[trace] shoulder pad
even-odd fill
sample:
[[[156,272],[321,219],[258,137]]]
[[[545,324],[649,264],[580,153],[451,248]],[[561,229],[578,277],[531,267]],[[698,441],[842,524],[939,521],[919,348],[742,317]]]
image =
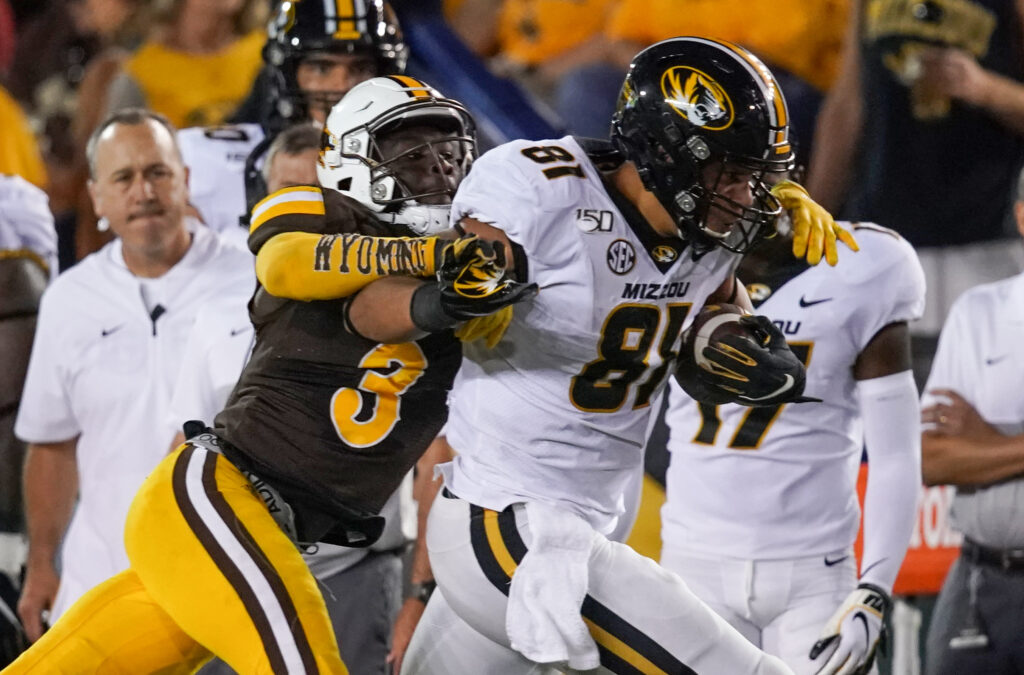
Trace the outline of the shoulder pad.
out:
[[[591,162],[601,171],[611,171],[622,165],[625,160],[624,155],[608,140],[578,137],[572,137],[586,153]]]

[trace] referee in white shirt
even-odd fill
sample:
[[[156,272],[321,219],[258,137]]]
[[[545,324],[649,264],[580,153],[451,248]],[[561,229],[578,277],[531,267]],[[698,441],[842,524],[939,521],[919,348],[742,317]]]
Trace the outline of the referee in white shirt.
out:
[[[978,286],[961,295],[952,307],[943,328],[922,402],[922,473],[927,484],[949,484],[957,486],[952,513],[956,528],[965,535],[960,556],[947,576],[934,611],[927,638],[925,675],[958,675],[962,673],[984,673],[988,675],[1015,675],[1024,667],[1024,645],[1019,638],[1024,630],[1024,483],[1024,397],[1020,394],[1024,373],[1024,273],[1001,281]],[[1018,229],[1024,236],[1024,177],[1022,173],[1014,209]]]
[[[109,116],[94,132],[86,148],[90,171],[89,189],[97,216],[106,221],[117,238],[58,278],[44,295],[15,433],[29,444],[24,480],[29,546],[26,577],[18,612],[32,641],[42,635],[46,613],[51,623],[85,591],[128,566],[122,538],[126,513],[141,482],[164,455],[173,432],[166,420],[171,390],[180,367],[185,341],[198,307],[223,289],[254,278],[252,256],[225,245],[210,230],[186,218],[189,177],[176,144],[174,128],[161,115],[132,108]],[[55,559],[62,540],[60,574]]]

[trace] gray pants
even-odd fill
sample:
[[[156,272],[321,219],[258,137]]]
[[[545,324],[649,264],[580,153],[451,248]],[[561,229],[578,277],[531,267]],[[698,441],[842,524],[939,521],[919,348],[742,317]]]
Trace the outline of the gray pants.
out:
[[[1024,673],[1024,642],[1020,639],[1024,631],[1024,575],[1020,571],[1007,572],[991,566],[974,566],[960,557],[949,572],[938,599],[927,636],[926,662],[925,675],[1015,675]],[[968,624],[970,613],[970,578],[972,568],[977,570],[977,610],[983,631],[988,635],[988,647],[968,649],[951,649],[948,642]]]
[[[318,579],[338,642],[341,655],[351,675],[385,675],[389,672],[384,661],[390,648],[392,626],[401,605],[402,568],[400,555],[396,552],[378,552],[370,551],[366,557],[350,568],[324,579]],[[197,675],[230,675],[235,672],[220,660],[214,660],[199,670]]]

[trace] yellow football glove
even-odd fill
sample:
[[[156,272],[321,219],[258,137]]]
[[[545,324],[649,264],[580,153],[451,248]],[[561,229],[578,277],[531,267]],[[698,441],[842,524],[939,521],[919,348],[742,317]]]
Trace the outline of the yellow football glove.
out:
[[[789,214],[793,228],[793,255],[798,258],[805,258],[810,265],[817,265],[820,261],[823,253],[828,264],[834,266],[838,263],[837,238],[853,251],[859,251],[859,247],[851,234],[836,223],[830,213],[811,198],[804,187],[791,181],[781,181],[771,188],[771,192]]]
[[[464,342],[470,342],[484,338],[487,349],[492,349],[496,346],[503,336],[513,317],[513,306],[508,305],[489,315],[474,318],[467,321],[455,331],[455,336]]]

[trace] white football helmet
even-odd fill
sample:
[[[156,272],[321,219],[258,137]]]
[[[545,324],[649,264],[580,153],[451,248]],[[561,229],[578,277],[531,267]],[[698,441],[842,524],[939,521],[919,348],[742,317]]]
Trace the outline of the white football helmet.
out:
[[[458,182],[417,194],[400,175],[402,160],[428,153],[433,159],[435,170],[445,173],[459,172],[458,180],[465,175],[476,155],[475,125],[469,113],[459,102],[445,98],[436,90],[419,80],[406,76],[390,76],[370,79],[355,86],[332,109],[325,124],[317,170],[320,186],[336,190],[362,203],[379,214],[382,220],[403,225],[418,234],[429,234],[449,227],[450,202]],[[380,139],[391,132],[417,125],[436,127],[449,135],[422,142],[392,157],[382,157]]]

